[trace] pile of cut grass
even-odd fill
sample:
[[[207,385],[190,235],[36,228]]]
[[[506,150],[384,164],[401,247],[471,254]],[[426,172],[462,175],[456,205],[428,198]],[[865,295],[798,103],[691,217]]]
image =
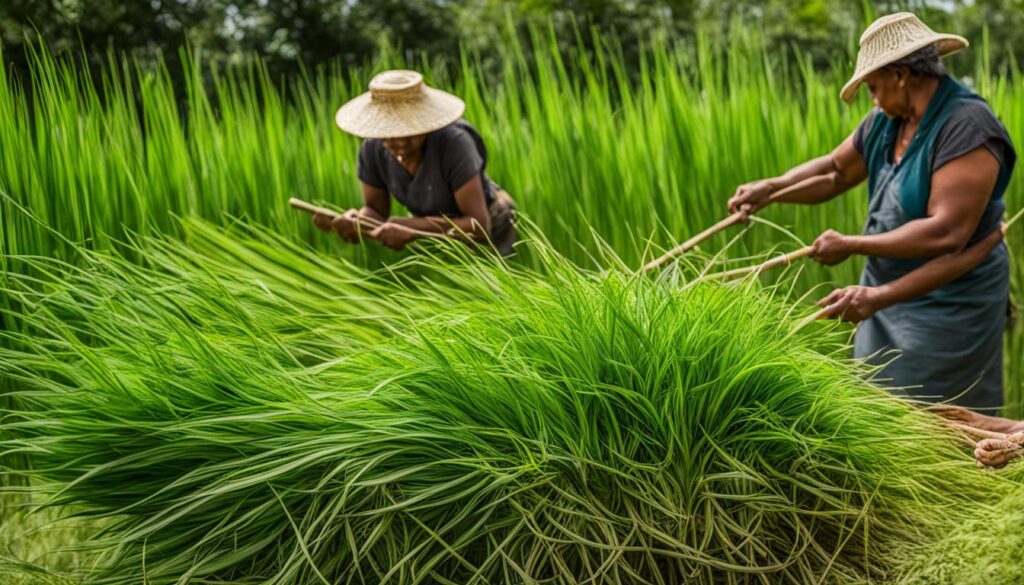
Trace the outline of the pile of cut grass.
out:
[[[3,449],[31,453],[29,477],[45,504],[106,521],[93,542],[104,554],[87,578],[112,583],[211,581],[241,583],[487,583],[524,581],[618,583],[861,583],[891,576],[912,545],[933,541],[967,519],[966,502],[992,503],[1003,484],[977,470],[937,421],[861,380],[856,366],[821,353],[838,350],[821,327],[792,336],[788,305],[769,291],[705,283],[677,288],[619,271],[583,273],[544,244],[534,245],[546,268],[537,272],[449,249],[417,261],[418,278],[367,274],[347,263],[294,249],[270,236],[247,238],[190,221],[188,243],[147,239],[134,244],[147,265],[80,249],[82,270],[52,260],[23,258],[41,278],[11,275],[5,285],[26,333],[9,332],[0,356],[0,373],[15,381],[19,408],[2,419]]]

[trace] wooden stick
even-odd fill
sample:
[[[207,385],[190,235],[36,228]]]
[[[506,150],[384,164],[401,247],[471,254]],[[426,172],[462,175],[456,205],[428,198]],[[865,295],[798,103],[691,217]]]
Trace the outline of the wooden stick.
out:
[[[341,214],[332,210],[316,206],[295,197],[291,197],[288,202],[291,207],[313,214],[321,214],[333,217]]]
[[[742,221],[743,212],[736,212],[722,220],[659,257],[646,264],[642,268],[642,272],[646,273],[658,267],[674,257],[682,254],[719,232]],[[780,196],[802,186],[804,181],[791,187],[776,192],[769,196],[769,203],[776,202]]]
[[[289,205],[294,208],[314,214],[322,214],[333,218],[342,214],[326,208],[316,206],[302,200],[293,197],[289,199]],[[363,216],[359,216],[358,221],[367,225],[373,228],[379,227],[382,223],[374,218]]]
[[[294,208],[313,214],[322,214],[333,218],[341,215],[337,212],[326,208],[316,206],[292,196],[289,200],[289,205]],[[406,228],[415,234],[420,237],[438,239],[448,239],[454,236],[441,233]],[[370,217],[359,215],[356,220],[356,224],[364,224],[372,228],[380,227],[384,223],[376,219]]]
[[[738,268],[704,276],[703,278],[718,278],[727,279],[739,276],[744,276],[753,273],[759,273],[765,270],[779,266],[791,264],[793,261],[810,255],[813,250],[813,246],[807,246],[789,253],[769,260],[759,265]]]
[[[643,266],[642,271],[646,273],[660,266],[672,258],[682,254],[691,249],[715,234],[741,221],[744,214],[737,212],[727,217],[681,244]]]

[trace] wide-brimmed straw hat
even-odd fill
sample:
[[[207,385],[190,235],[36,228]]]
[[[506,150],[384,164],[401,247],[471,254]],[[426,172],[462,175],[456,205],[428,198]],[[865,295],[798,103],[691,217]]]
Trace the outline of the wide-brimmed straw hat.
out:
[[[860,39],[855,73],[842,89],[840,96],[847,103],[851,102],[864,78],[871,73],[881,68],[932,44],[936,44],[940,56],[946,56],[966,48],[969,44],[965,38],[952,34],[937,33],[922,22],[914,14],[903,12],[889,15],[879,18],[866,29]]]
[[[380,73],[373,77],[369,85],[369,91],[345,103],[336,113],[336,123],[343,130],[360,138],[398,138],[428,133],[444,127],[460,119],[465,111],[465,103],[456,96],[427,86],[418,72],[403,70],[393,70]]]

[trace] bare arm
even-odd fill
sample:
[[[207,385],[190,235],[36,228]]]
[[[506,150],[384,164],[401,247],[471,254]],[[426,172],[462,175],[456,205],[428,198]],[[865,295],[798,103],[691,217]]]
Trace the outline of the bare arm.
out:
[[[1001,417],[986,415],[958,406],[943,404],[931,405],[928,410],[949,421],[966,425],[975,428],[994,432],[1013,433],[1024,431],[1024,421],[1018,421]]]
[[[854,147],[852,134],[829,154],[813,159],[794,167],[781,176],[742,185],[728,203],[730,212],[742,211],[748,213],[753,213],[774,201],[787,203],[816,204],[831,199],[864,181],[867,176],[866,164],[862,156]]]
[[[824,317],[839,317],[846,321],[855,323],[867,319],[876,312],[892,305],[922,296],[953,282],[982,262],[1003,239],[1003,229],[997,229],[983,239],[962,250],[936,258],[896,280],[876,287],[854,286],[837,289],[819,302],[819,306],[825,307]]]
[[[779,188],[772,200],[785,203],[815,204],[830,200],[864,181],[867,177],[866,163],[860,153],[853,146],[853,134],[851,134],[830,154],[811,161],[795,168],[782,176],[782,181],[790,186]],[[814,175],[809,174],[812,170],[817,171]]]
[[[884,290],[887,306],[922,296],[940,288],[956,280],[981,263],[1003,239],[1002,229],[996,229],[992,233],[969,247],[953,253],[938,257],[898,279],[880,286]]]
[[[486,241],[490,231],[490,219],[484,195],[481,175],[477,174],[456,191],[454,195],[461,217],[437,216],[415,217],[392,217],[368,234],[383,245],[398,250],[421,236],[417,233],[427,232],[434,233],[447,233],[453,230],[459,235],[465,235],[476,241]]]
[[[359,218],[368,218],[380,221],[386,221],[390,212],[390,194],[385,190],[362,183],[363,208],[357,209],[352,208],[339,215],[315,214],[312,221],[319,229],[327,231],[334,230],[344,240],[351,243],[357,243],[362,235],[369,235],[370,228],[359,224]]]
[[[364,183],[362,185],[362,191],[364,203],[363,207],[359,210],[358,215],[371,218],[380,221],[385,221],[389,219],[391,205],[390,196],[387,190],[378,188]]]
[[[455,198],[461,217],[436,216],[414,217],[393,217],[389,221],[402,226],[422,231],[438,233],[446,233],[454,227],[460,232],[467,234],[475,239],[485,241],[490,232],[490,218],[485,199],[481,175],[477,174],[454,193]]]
[[[852,253],[888,258],[923,258],[939,256],[962,250],[977,227],[997,181],[1000,163],[986,147],[980,147],[944,165],[933,175],[930,198],[926,217],[908,222],[899,228],[882,234],[849,236]]]

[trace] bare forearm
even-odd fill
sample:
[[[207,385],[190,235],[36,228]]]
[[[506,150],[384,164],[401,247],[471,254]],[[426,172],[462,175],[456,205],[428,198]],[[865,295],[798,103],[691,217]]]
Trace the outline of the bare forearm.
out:
[[[956,280],[981,263],[1002,240],[1002,232],[997,230],[991,234],[962,251],[938,257],[898,279],[879,287],[879,291],[887,306],[919,297],[939,289]]]
[[[836,172],[831,172],[824,174],[810,177],[776,192],[772,196],[772,200],[776,202],[799,204],[818,204],[829,200],[846,191],[850,186],[844,185]]]
[[[359,216],[368,218],[382,222],[388,220],[388,214],[383,214],[373,207],[366,205],[359,210]]]
[[[948,227],[947,222],[935,217],[929,217],[908,222],[893,230],[879,234],[846,236],[852,253],[894,259],[909,259],[932,258],[961,251],[966,240],[959,231]]]
[[[1017,421],[1005,418],[985,415],[978,413],[974,413],[974,419],[969,424],[978,428],[994,432],[1009,434],[1024,431],[1024,421]]]
[[[867,171],[863,158],[854,146],[852,134],[830,153],[813,159],[794,167],[781,176],[752,182],[741,185],[729,200],[728,207],[731,213],[740,213],[742,220],[773,202],[805,204],[815,204],[831,199],[863,181],[867,176]]]
[[[768,180],[776,193],[797,185],[803,181],[831,173],[836,170],[831,154],[827,154],[810,160],[792,168],[782,175]]]
[[[925,217],[909,221],[897,228],[884,233],[864,236],[849,236],[847,250],[854,253],[894,259],[933,258],[962,251],[977,228],[989,203],[999,169],[998,161],[982,146],[974,151],[950,162],[936,171],[931,178],[931,188]]]
[[[393,217],[388,221],[407,227],[421,231],[436,233],[446,233],[454,228],[458,231],[479,239],[484,239],[487,234],[487,228],[474,218],[466,217],[426,216],[424,217]]]

